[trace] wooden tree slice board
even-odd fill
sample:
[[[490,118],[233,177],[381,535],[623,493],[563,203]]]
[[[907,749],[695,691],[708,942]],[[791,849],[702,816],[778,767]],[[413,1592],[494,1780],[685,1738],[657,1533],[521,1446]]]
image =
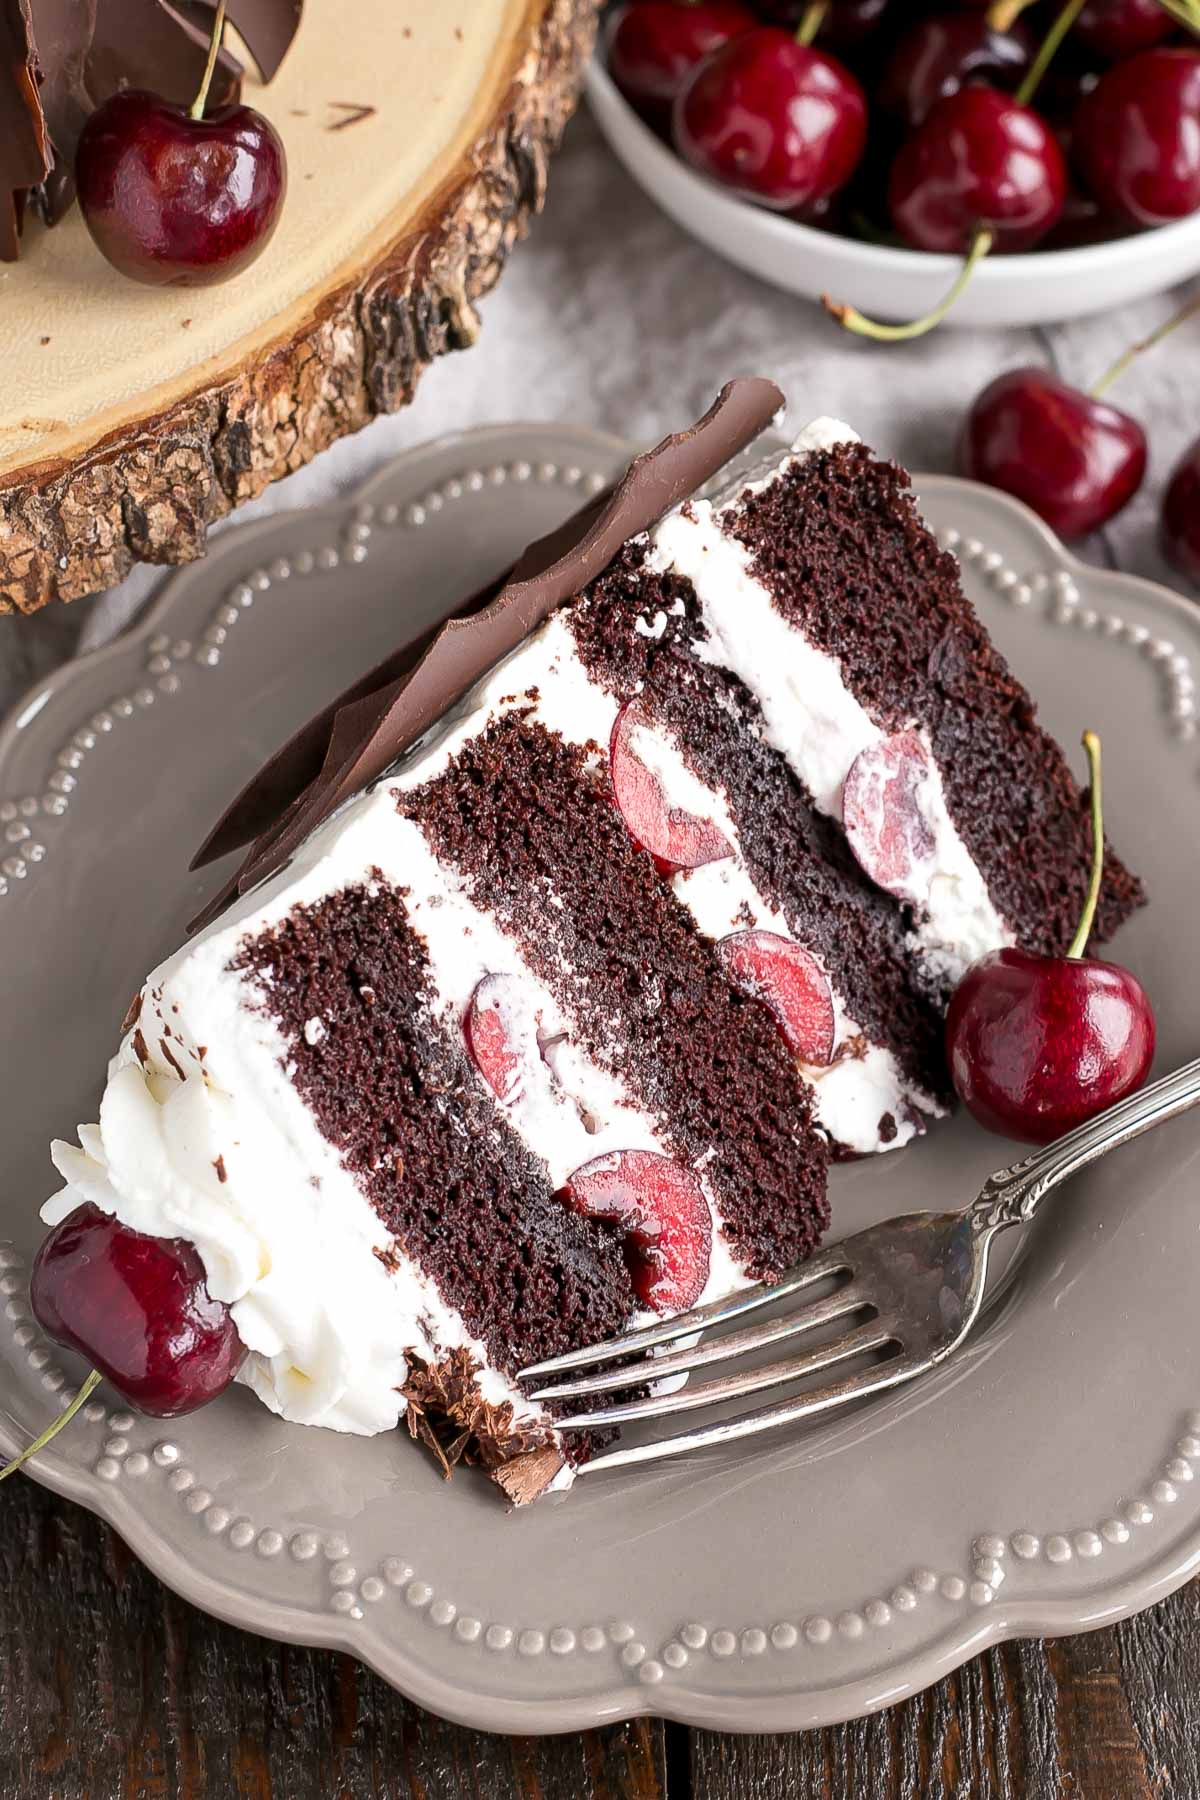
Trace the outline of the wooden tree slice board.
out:
[[[178,563],[202,555],[208,525],[342,436],[411,399],[420,372],[438,353],[472,344],[479,328],[472,302],[495,282],[513,243],[544,199],[547,161],[573,106],[596,27],[596,0],[326,0],[309,0],[297,39],[276,79],[261,93],[247,80],[245,96],[268,113],[287,143],[290,186],[277,233],[258,263],[233,282],[210,288],[155,290],[127,282],[102,261],[75,210],[50,233],[29,225],[20,263],[0,266],[0,612],[30,611],[116,584],[137,561]]]

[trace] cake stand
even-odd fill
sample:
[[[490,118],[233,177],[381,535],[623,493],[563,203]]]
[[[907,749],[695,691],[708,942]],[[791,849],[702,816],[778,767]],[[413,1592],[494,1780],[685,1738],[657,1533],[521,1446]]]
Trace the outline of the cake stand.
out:
[[[597,0],[363,0],[351,8],[310,0],[297,37],[275,80],[261,93],[248,78],[245,97],[267,113],[287,143],[290,184],[280,224],[264,256],[236,281],[206,289],[147,289],[116,275],[92,244],[76,209],[50,233],[30,225],[18,264],[0,264],[0,612],[25,611],[113,586],[138,562],[181,563],[203,554],[208,525],[341,437],[411,399],[418,377],[436,355],[473,344],[480,326],[473,302],[496,282],[510,249],[544,199],[548,160],[574,104],[595,31]]]

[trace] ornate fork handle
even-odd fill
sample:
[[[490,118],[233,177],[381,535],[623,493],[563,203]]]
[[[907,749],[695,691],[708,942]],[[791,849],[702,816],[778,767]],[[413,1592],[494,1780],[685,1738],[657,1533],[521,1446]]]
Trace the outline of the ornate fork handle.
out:
[[[1200,1059],[1195,1060],[1139,1091],[1016,1164],[990,1175],[970,1213],[976,1231],[986,1234],[1031,1220],[1044,1196],[1083,1167],[1200,1102]]]

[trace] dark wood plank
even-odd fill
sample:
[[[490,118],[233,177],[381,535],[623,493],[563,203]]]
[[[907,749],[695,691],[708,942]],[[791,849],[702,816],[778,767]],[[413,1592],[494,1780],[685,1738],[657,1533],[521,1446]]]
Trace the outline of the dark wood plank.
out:
[[[694,1733],[690,1792],[706,1800],[929,1800],[1195,1800],[1200,1791],[1200,1589],[1195,1584],[1155,1609],[1113,1630],[1050,1642],[1020,1642],[986,1653],[931,1690],[881,1715],[829,1731],[771,1738]]]
[[[0,1492],[0,1795],[15,1800],[359,1800],[666,1800],[665,1731],[651,1721],[558,1739],[511,1739],[472,1732],[445,1723],[407,1702],[350,1658],[270,1643],[210,1619],[163,1589],[108,1528],[85,1512],[17,1477]]]

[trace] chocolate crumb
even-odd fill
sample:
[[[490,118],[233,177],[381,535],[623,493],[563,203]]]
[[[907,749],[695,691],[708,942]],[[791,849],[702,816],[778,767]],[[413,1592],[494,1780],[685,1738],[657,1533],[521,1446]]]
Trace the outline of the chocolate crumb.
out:
[[[223,1184],[227,1182],[227,1171],[223,1154],[219,1154],[213,1161],[213,1166],[216,1172],[219,1182]]]
[[[121,1025],[122,1036],[137,1023],[141,1015],[142,1003],[142,994],[140,989],[134,996],[129,1005]]]
[[[148,1049],[140,1026],[135,1033],[132,1042],[134,1053],[143,1067],[147,1065],[149,1061]]]

